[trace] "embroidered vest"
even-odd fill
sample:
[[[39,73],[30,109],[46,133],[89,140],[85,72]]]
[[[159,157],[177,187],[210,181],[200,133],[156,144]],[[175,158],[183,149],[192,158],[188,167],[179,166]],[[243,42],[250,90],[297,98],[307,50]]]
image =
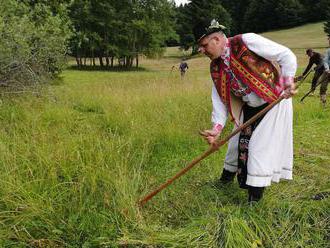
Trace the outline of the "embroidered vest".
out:
[[[279,96],[283,89],[279,79],[280,77],[279,70],[271,62],[249,50],[243,41],[240,34],[229,39],[230,49],[230,68],[235,76],[240,81],[264,100],[269,103],[275,101]],[[234,108],[233,103],[238,100],[231,92],[231,87],[230,76],[225,70],[223,59],[219,58],[212,61],[210,66],[211,76],[219,95],[221,99],[227,106],[230,114],[233,120],[238,119],[236,114],[233,113]]]

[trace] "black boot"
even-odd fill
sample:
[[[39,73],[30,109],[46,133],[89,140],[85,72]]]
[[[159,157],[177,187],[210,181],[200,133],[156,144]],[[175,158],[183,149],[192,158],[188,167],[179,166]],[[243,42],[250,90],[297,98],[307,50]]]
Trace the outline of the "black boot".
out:
[[[262,199],[264,190],[264,187],[257,187],[249,186],[248,191],[248,202],[251,203],[260,201]]]
[[[233,181],[235,177],[236,173],[237,172],[231,172],[227,170],[223,169],[223,171],[219,181],[220,181],[221,184],[225,184]]]

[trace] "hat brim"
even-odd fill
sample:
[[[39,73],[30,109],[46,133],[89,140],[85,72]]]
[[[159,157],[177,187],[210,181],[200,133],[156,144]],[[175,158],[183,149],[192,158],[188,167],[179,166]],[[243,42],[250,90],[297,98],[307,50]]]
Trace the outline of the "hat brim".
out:
[[[223,32],[223,29],[219,28],[215,28],[208,30],[208,31],[198,38],[196,42],[198,43],[203,39],[209,35],[217,32]]]

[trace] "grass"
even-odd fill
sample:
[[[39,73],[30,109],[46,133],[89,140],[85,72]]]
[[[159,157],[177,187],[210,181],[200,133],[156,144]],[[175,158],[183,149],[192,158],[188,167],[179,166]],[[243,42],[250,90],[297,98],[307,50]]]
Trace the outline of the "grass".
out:
[[[125,72],[87,71],[68,70],[63,73],[62,79],[50,86],[44,88],[41,94],[3,95],[1,99],[0,118],[0,156],[0,247],[236,247],[329,247],[330,235],[330,198],[315,201],[310,198],[317,193],[330,190],[330,156],[329,127],[330,107],[322,108],[317,97],[308,97],[303,104],[298,101],[310,86],[310,77],[302,86],[298,95],[294,100],[294,180],[272,185],[266,192],[264,200],[257,205],[249,206],[246,202],[246,193],[235,184],[220,189],[213,187],[213,183],[219,176],[225,154],[225,147],[207,159],[154,198],[142,209],[137,208],[136,201],[181,169],[185,164],[205,150],[207,146],[198,136],[198,129],[210,127],[210,79],[208,73],[208,59],[199,57],[189,60],[189,70],[184,80],[180,80],[179,72],[170,68],[179,63],[181,54],[172,49],[170,56],[159,60],[142,60],[145,70]],[[310,41],[315,40],[314,28],[311,36],[307,35],[303,41],[298,36],[291,44],[302,49]],[[320,31],[321,23],[293,29],[297,33],[317,26]],[[231,128],[229,124],[224,132],[229,133]],[[302,61],[299,71],[306,65]]]

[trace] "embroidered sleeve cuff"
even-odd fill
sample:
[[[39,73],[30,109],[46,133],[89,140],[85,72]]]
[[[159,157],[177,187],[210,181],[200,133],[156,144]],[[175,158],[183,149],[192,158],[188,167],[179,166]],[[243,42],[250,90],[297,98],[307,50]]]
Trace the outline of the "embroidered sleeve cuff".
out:
[[[220,133],[222,131],[223,127],[221,124],[215,124],[212,129],[212,130],[218,132],[216,133]]]
[[[286,87],[293,84],[294,82],[294,77],[292,76],[281,76],[280,79],[280,85],[282,85]]]

